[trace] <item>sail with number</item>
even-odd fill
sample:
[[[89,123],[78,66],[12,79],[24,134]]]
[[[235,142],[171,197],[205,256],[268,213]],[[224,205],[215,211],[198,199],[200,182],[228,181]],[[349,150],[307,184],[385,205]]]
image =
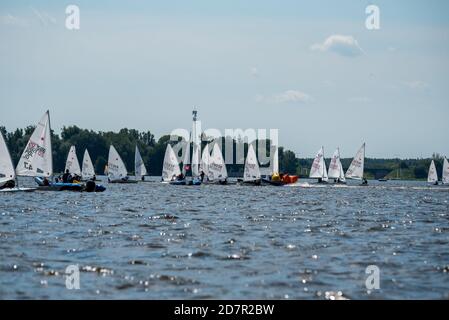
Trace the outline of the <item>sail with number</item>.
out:
[[[20,159],[16,168],[16,174],[19,176],[44,177],[50,177],[53,173],[52,153],[51,142],[51,135],[49,111],[47,111],[41,119],[31,136]]]
[[[341,182],[344,182],[346,180],[344,174],[341,162],[339,148],[337,148],[337,149],[334,153],[329,166],[328,177],[332,179],[340,179]]]
[[[349,179],[361,180],[363,179],[364,171],[365,149],[365,143],[364,143],[359,150],[353,160],[351,164],[346,173],[345,177]]]
[[[428,175],[428,180],[427,178],[428,183],[433,183],[433,184],[438,182],[438,177],[436,168],[434,160],[433,159],[430,165]]]
[[[207,144],[203,150],[200,165],[200,173],[203,172],[207,178],[209,175],[210,156],[209,144]]]
[[[164,158],[162,175],[162,179],[164,182],[168,182],[180,175],[181,171],[179,167],[178,160],[174,151],[170,144],[168,144],[167,147]]]
[[[0,131],[0,186],[1,186],[8,181],[16,179],[15,178],[15,172],[11,157],[7,146],[2,133]]]
[[[70,148],[66,162],[65,168],[65,172],[68,170],[69,173],[72,174],[81,175],[81,170],[78,159],[76,154],[76,150],[75,146],[71,146]]]
[[[312,178],[322,179],[323,181],[327,181],[328,177],[326,165],[324,159],[324,149],[325,148],[321,147],[314,159],[310,172],[309,177]]]
[[[137,180],[141,180],[146,174],[147,176],[147,171],[144,163],[139,150],[138,146],[136,144],[135,155],[135,175]]]
[[[250,144],[249,147],[245,163],[244,174],[244,181],[247,182],[259,180],[261,179],[261,176],[258,161],[252,144]]]
[[[444,158],[443,167],[442,180],[443,184],[449,184],[449,163],[446,157]]]
[[[110,147],[107,167],[108,165],[108,177],[110,181],[115,181],[120,180],[127,177],[127,170],[125,165],[119,154],[113,145],[110,146]]]
[[[81,175],[83,180],[88,180],[92,179],[95,175],[95,172],[93,164],[89,154],[88,150],[86,149],[83,156],[82,168]]]
[[[226,167],[222,153],[218,144],[219,143],[216,143],[213,148],[212,154],[210,159],[209,168],[209,174],[208,176],[209,180],[214,181],[222,181],[228,178],[228,175]]]

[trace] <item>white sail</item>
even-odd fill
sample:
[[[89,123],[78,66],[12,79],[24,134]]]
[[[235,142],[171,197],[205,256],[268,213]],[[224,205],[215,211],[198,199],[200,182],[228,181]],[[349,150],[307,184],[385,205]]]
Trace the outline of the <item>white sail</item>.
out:
[[[127,177],[127,170],[125,165],[123,161],[117,151],[113,145],[110,146],[110,147],[108,159],[108,176],[109,180],[114,181],[122,179],[126,177]]]
[[[209,168],[209,173],[208,178],[212,181],[217,180],[221,181],[227,179],[228,176],[226,167],[222,153],[218,144],[215,144],[213,148],[212,155],[210,159]]]
[[[364,143],[359,150],[353,160],[345,175],[346,178],[351,179],[359,180],[363,179],[364,171],[365,149],[365,143]]]
[[[91,179],[95,176],[95,172],[93,164],[89,154],[88,150],[86,149],[83,156],[82,171],[81,175],[83,180],[87,180]]]
[[[5,141],[2,133],[0,131],[0,186],[2,185],[6,182],[10,180],[14,180],[15,178],[15,172],[14,168],[8,148]]]
[[[278,146],[274,146],[275,149],[274,150],[272,160],[272,174],[279,174],[279,159]]]
[[[446,157],[444,158],[443,167],[442,180],[443,184],[449,184],[449,163]]]
[[[438,177],[436,167],[434,161],[433,159],[429,168],[428,177],[428,183],[433,183],[438,182]]]
[[[163,181],[167,182],[180,175],[181,171],[179,167],[178,161],[176,155],[173,150],[171,146],[168,143],[164,158],[162,177]]]
[[[203,172],[207,178],[209,176],[209,172],[210,156],[209,144],[207,144],[203,150],[200,165],[200,173]]]
[[[136,179],[141,180],[146,174],[147,176],[147,171],[144,163],[137,145],[136,144],[135,155],[135,173]]]
[[[190,166],[190,142],[187,142],[186,140],[185,147],[184,156],[182,166],[182,173],[185,177],[187,173],[187,167]]]
[[[53,174],[52,155],[49,111],[47,111],[41,119],[30,138],[16,168],[16,174],[20,176],[45,177],[49,177]]]
[[[244,181],[255,181],[260,179],[261,177],[258,161],[252,144],[250,144],[249,147],[246,160],[245,162],[244,175]]]
[[[340,158],[340,152],[338,148],[337,149],[334,153],[330,163],[328,174],[328,177],[332,179],[341,179],[339,180],[343,182],[347,179],[345,179],[343,170]]]
[[[71,146],[70,148],[66,162],[65,169],[64,171],[66,172],[68,170],[70,174],[82,175],[81,174],[81,170],[78,159],[76,154],[76,150],[75,146]]]
[[[312,178],[322,179],[323,181],[327,181],[328,177],[326,165],[324,159],[324,149],[322,146],[321,148],[318,152],[313,162],[310,172],[309,177]]]

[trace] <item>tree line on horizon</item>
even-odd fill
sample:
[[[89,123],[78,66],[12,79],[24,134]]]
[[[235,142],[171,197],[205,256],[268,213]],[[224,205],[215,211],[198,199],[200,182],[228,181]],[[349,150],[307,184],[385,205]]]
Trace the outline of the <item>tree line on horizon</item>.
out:
[[[68,152],[73,144],[76,148],[78,159],[82,161],[84,150],[88,149],[97,174],[103,174],[107,161],[110,144],[113,144],[121,156],[130,174],[134,172],[134,161],[135,145],[139,147],[141,155],[150,175],[161,176],[164,155],[167,145],[170,141],[170,135],[164,135],[156,141],[154,135],[149,131],[142,132],[137,130],[124,128],[116,132],[109,131],[105,132],[83,129],[76,126],[64,126],[59,136],[52,130],[51,135],[54,172],[63,172]],[[391,179],[426,179],[431,159],[435,160],[437,171],[441,173],[443,162],[443,157],[434,153],[430,159],[383,159],[365,158],[365,174],[367,178],[374,178],[385,177]],[[279,161],[280,171],[291,174],[297,174],[302,177],[307,176],[314,158],[297,158],[294,152],[279,146]],[[0,126],[0,131],[4,136],[14,164],[16,165],[35,127],[29,126],[8,132],[5,127]],[[243,176],[243,164],[226,165],[230,176]],[[348,168],[352,159],[347,158],[341,159],[344,170]],[[233,139],[232,144],[234,151],[234,164],[235,162],[237,144],[241,143]],[[259,141],[255,143],[266,143],[268,155],[269,151],[269,141]],[[326,158],[327,166],[331,158]],[[247,150],[247,144],[245,144],[245,157]],[[225,149],[227,144],[223,143]],[[227,137],[221,139],[231,139]]]

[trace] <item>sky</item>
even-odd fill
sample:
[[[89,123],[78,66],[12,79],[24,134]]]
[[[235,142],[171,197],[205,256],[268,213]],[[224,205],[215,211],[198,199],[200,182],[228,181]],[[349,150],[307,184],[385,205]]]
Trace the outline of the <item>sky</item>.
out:
[[[124,127],[151,131],[157,138],[177,128],[190,128],[192,107],[197,108],[203,129],[279,129],[279,143],[302,157],[313,157],[322,145],[328,158],[338,146],[343,157],[353,157],[362,143],[366,142],[366,156],[380,158],[402,158],[429,157],[435,152],[449,156],[449,18],[449,0],[404,0],[388,1],[334,0],[300,1],[296,0],[220,1],[197,0],[171,1],[18,1],[0,1],[0,124],[11,130],[37,122],[46,109],[50,109],[53,129],[58,133],[63,126],[73,125],[98,131],[118,130]],[[78,5],[80,12],[80,30],[66,29],[66,6],[70,4]],[[380,30],[366,29],[366,9],[371,4],[379,7]]]

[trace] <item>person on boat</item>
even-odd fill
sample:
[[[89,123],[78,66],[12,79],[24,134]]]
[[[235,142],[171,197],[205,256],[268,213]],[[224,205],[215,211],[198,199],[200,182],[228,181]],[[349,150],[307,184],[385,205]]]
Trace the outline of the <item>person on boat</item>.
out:
[[[63,183],[67,183],[69,182],[70,174],[68,168],[63,175],[62,177],[62,181]]]
[[[14,188],[15,186],[15,182],[14,180],[11,180],[7,181],[7,182],[0,186],[0,190],[3,189],[9,188],[7,189]]]
[[[201,171],[200,176],[201,182],[203,182],[205,174],[204,171]]]
[[[322,178],[318,178],[318,183],[322,183],[323,182]]]
[[[176,179],[177,181],[181,181],[184,180],[185,177],[184,176],[181,172],[177,177]]]
[[[368,185],[368,182],[366,178],[363,178],[362,185]]]
[[[141,178],[141,181],[144,181],[145,180],[143,175]]]
[[[96,175],[94,174],[91,180],[94,181],[96,181]]]
[[[42,183],[43,186],[49,186],[50,184],[50,183],[47,177],[44,177]]]

